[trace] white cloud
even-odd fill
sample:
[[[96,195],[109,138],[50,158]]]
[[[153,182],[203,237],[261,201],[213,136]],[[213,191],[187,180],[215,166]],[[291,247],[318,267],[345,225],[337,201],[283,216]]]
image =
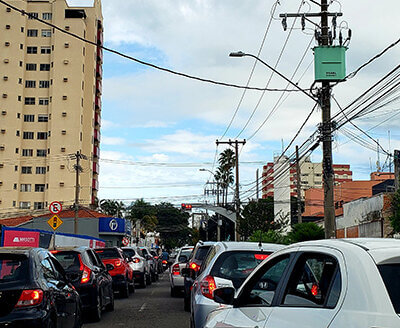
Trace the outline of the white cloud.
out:
[[[122,138],[116,137],[108,137],[103,135],[102,138],[102,144],[107,145],[122,145],[126,144],[126,140]]]

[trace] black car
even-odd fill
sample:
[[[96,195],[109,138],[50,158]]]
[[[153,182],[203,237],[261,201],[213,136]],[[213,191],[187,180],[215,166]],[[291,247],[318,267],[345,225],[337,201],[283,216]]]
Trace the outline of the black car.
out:
[[[64,271],[60,264],[49,251],[41,248],[1,247],[0,252],[0,327],[27,327],[31,328],[48,327],[79,328],[82,324],[81,315],[82,311],[80,297],[73,285],[69,283]]]
[[[67,276],[78,292],[82,301],[82,307],[85,314],[88,314],[93,321],[100,321],[101,315],[103,309],[110,311],[114,311],[114,297],[112,283],[112,279],[106,268],[96,253],[92,249],[82,246],[80,247],[68,247],[62,248],[52,251],[53,254],[61,264],[65,271]]]
[[[206,242],[199,241],[196,245],[194,249],[189,258],[186,268],[186,270],[190,270],[192,274],[184,274],[184,311],[190,311],[190,306],[191,288],[199,270],[202,263],[209,250],[214,243],[216,243],[212,241]]]

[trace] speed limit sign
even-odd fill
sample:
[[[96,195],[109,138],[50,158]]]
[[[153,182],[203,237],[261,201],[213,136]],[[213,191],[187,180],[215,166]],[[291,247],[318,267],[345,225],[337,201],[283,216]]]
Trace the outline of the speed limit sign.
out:
[[[61,203],[57,201],[53,201],[49,206],[49,209],[51,213],[55,215],[61,212],[62,208],[62,204]]]

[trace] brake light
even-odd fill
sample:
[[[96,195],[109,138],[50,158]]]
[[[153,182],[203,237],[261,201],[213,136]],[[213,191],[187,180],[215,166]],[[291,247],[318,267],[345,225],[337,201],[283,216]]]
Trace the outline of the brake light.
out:
[[[193,262],[188,266],[195,271],[199,271],[200,267],[199,265],[194,262]]]
[[[82,284],[87,283],[90,279],[91,272],[90,268],[89,268],[83,264],[80,253],[78,256],[79,257],[80,265],[80,271],[82,272],[81,283]]]
[[[158,256],[154,256],[155,260],[156,259],[160,258]]]
[[[318,286],[315,284],[313,284],[311,290],[311,292],[313,296],[317,296],[318,294]]]
[[[175,264],[172,268],[172,274],[175,275],[180,275],[180,268],[179,264]]]
[[[254,256],[256,260],[262,260],[266,259],[269,255],[270,254],[255,254]]]
[[[206,276],[200,283],[200,289],[202,294],[206,297],[210,299],[213,299],[213,293],[216,288],[216,286],[215,281],[213,277],[209,275],[210,276]]]
[[[55,254],[59,252],[58,250],[51,250],[50,253]]]
[[[41,303],[43,299],[43,291],[39,289],[34,289],[36,290],[23,290],[19,299],[15,306],[16,307],[22,307],[33,306],[37,305]]]
[[[162,264],[167,264],[168,263],[165,259],[164,261],[163,259]]]
[[[134,258],[133,261],[133,263],[140,263],[140,259],[138,258]]]
[[[114,261],[114,266],[116,267],[120,267],[122,265],[122,261],[119,259],[118,259]]]

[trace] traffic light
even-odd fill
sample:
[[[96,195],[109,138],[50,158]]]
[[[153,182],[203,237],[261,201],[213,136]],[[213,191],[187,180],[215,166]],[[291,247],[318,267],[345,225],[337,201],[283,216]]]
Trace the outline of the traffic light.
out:
[[[191,211],[192,207],[192,206],[193,205],[189,204],[182,203],[181,205],[181,209],[185,211]]]

